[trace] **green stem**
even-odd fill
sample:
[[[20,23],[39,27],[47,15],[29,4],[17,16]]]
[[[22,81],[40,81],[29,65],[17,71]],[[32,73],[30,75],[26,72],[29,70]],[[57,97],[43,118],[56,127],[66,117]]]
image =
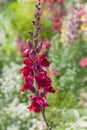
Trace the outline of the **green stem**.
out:
[[[45,111],[42,110],[44,109],[41,110],[42,116],[47,127],[47,130],[52,130],[52,128],[50,128],[50,127],[47,120],[45,115]]]

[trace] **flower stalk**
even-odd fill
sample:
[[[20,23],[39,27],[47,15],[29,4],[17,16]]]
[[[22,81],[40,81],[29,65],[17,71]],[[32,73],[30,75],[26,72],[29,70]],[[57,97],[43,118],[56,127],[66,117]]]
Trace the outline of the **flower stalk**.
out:
[[[52,129],[48,123],[48,122],[45,115],[45,111],[41,110],[42,116],[46,125],[47,129],[48,130],[52,130]]]

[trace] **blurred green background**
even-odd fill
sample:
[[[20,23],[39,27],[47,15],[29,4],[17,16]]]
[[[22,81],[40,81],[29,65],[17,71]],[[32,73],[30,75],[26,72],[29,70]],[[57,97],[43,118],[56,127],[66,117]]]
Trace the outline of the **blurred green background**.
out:
[[[42,49],[42,51],[47,51],[48,55],[48,58],[51,63],[51,65],[48,71],[49,74],[52,79],[54,88],[56,89],[56,94],[48,94],[48,99],[50,107],[46,109],[46,115],[51,124],[53,123],[54,127],[54,130],[87,130],[87,67],[81,67],[79,64],[80,60],[87,56],[87,0],[77,0],[79,1],[74,0],[68,1],[70,0],[65,0],[62,7],[60,3],[54,2],[51,11],[48,3],[42,4],[41,27],[42,25],[43,30],[41,34],[41,40],[45,41],[48,39],[50,42],[50,48],[46,50]],[[29,92],[23,93],[21,91],[21,86],[23,82],[22,76],[19,73],[20,68],[23,66],[22,61],[23,61],[22,54],[23,47],[25,46],[26,42],[25,42],[27,38],[31,38],[28,34],[28,30],[34,30],[32,23],[34,16],[33,16],[35,8],[35,0],[0,0],[0,130],[45,130],[44,127],[42,118],[40,114],[34,114],[27,110],[27,104],[28,106],[30,101],[29,98]],[[52,28],[56,25],[61,28],[61,33],[57,30]],[[58,19],[55,18],[55,8],[58,9]],[[59,14],[62,10],[63,18]]]

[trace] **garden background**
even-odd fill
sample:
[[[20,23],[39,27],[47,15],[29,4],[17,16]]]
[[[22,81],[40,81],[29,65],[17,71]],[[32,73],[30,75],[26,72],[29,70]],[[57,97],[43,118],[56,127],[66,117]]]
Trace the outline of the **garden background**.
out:
[[[42,28],[41,37],[41,41],[43,41],[42,52],[48,53],[48,58],[51,64],[48,70],[48,75],[51,77],[53,86],[57,92],[54,94],[50,94],[49,93],[47,97],[50,105],[51,106],[46,108],[46,114],[47,118],[54,126],[54,130],[87,130],[87,66],[87,22],[87,0],[57,0],[53,1],[47,0],[41,0],[42,7],[41,14],[41,24]],[[23,83],[23,78],[19,72],[19,71],[23,65],[22,63],[23,61],[23,51],[26,46],[26,39],[31,38],[28,33],[28,30],[33,30],[32,21],[34,17],[33,15],[35,10],[35,4],[36,0],[0,0],[0,130],[44,130],[45,128],[41,115],[30,112],[27,108],[30,102],[29,97],[29,91],[24,92],[26,93],[21,92],[21,87]]]

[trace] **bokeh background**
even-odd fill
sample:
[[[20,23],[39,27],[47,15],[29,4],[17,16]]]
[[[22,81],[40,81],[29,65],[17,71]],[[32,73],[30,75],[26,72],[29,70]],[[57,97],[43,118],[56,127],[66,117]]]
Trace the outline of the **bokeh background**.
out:
[[[41,39],[44,43],[41,51],[48,53],[48,58],[51,63],[51,65],[48,70],[48,73],[51,78],[53,82],[53,85],[56,90],[56,94],[48,94],[48,99],[50,106],[49,108],[46,108],[46,114],[47,118],[54,126],[54,130],[87,130],[87,69],[86,64],[87,66],[87,59],[84,67],[80,64],[82,59],[87,58],[87,0],[57,0],[53,1],[47,0],[41,0],[42,5],[41,18],[41,24],[42,28]],[[23,59],[22,55],[23,51],[26,46],[26,39],[31,38],[28,34],[28,30],[34,30],[32,23],[36,0],[0,0],[0,130],[45,130],[45,127],[42,118],[40,114],[34,114],[27,110],[27,105],[28,107],[30,101],[29,98],[29,92],[24,92],[26,93],[21,92],[21,86],[23,82],[23,78],[19,73],[20,68],[24,65],[22,63]]]

